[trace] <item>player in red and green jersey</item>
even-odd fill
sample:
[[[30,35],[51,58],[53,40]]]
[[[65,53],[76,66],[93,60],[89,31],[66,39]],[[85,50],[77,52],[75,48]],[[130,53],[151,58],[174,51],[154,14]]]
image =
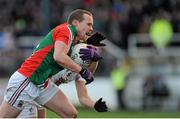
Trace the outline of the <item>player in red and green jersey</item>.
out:
[[[19,70],[18,68],[18,72],[19,72],[31,80],[31,82],[32,82],[37,85],[43,85],[47,79],[49,77],[61,70],[64,68],[61,66],[55,61],[53,56],[54,52],[54,45],[56,41],[62,42],[66,45],[69,50],[68,54],[70,52],[72,47],[78,42],[76,39],[75,34],[76,36],[76,31],[75,26],[72,25],[67,23],[65,23],[63,24],[58,26],[47,34],[45,38],[41,41],[35,49],[32,55],[28,58],[26,60],[21,66]],[[42,73],[39,73],[40,72]]]
[[[68,55],[72,46],[78,42],[76,39],[81,39],[81,42],[86,42],[93,45],[94,44],[99,45],[102,38],[98,36],[98,34],[93,35],[92,37],[88,38],[93,30],[93,17],[91,13],[85,10],[77,9],[70,14],[66,23],[58,26],[47,34],[43,40],[41,41],[32,54],[10,78],[8,84],[6,93],[3,101],[0,107],[0,118],[11,117],[16,117],[26,105],[33,105],[34,100],[35,101],[53,111],[62,117],[76,117],[77,113],[76,109],[72,105],[67,98],[59,88],[51,82],[46,80],[51,76],[64,68],[70,69],[72,71],[80,74],[82,78],[86,80],[86,84],[90,83],[94,80],[93,75],[90,70],[82,67],[78,64],[73,61]],[[83,54],[92,60],[95,59],[101,59],[101,57],[97,54],[95,50],[86,48],[87,52]]]

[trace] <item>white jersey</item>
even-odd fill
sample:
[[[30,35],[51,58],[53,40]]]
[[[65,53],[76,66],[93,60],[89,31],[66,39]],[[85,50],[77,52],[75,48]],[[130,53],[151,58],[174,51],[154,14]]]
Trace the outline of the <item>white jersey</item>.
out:
[[[58,84],[66,83],[70,82],[74,80],[84,80],[85,81],[78,73],[72,72],[72,71],[68,69],[65,69],[61,71],[51,77],[52,81],[57,84],[56,82],[58,82]]]

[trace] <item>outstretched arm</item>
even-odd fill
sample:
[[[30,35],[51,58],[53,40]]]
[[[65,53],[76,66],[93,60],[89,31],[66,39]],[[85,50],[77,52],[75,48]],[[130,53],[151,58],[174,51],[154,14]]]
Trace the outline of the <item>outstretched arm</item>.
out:
[[[96,102],[92,100],[88,94],[88,92],[84,81],[82,80],[76,80],[76,87],[79,100],[81,104],[85,106],[90,108],[94,108],[96,111],[101,112],[107,112],[108,109],[105,101],[102,101],[102,98],[101,98],[97,101]]]
[[[93,108],[95,104],[95,102],[89,97],[87,89],[85,83],[85,81],[81,80],[77,80],[75,81],[76,85],[76,88],[78,97],[81,104],[87,107]]]

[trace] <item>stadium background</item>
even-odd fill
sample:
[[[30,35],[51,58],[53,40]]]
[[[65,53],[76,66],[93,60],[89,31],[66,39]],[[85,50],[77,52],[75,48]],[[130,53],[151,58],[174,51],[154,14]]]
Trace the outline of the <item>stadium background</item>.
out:
[[[145,117],[153,117],[151,115],[157,116],[152,111],[157,111],[161,116],[159,117],[180,117],[179,111],[180,107],[180,63],[179,59],[180,55],[180,34],[179,36],[180,28],[180,0],[0,0],[0,78],[0,100],[1,100],[9,77],[32,51],[34,47],[39,41],[43,35],[44,35],[52,28],[59,24],[64,22],[69,12],[77,8],[83,8],[92,12],[94,16],[94,29],[101,32],[107,36],[107,47],[102,49],[101,51],[104,58],[101,62],[95,75],[96,80],[93,84],[88,86],[90,94],[93,99],[97,99],[100,93],[106,99],[112,113],[106,114],[111,117],[113,113],[117,112],[114,117],[122,117],[123,114],[127,115],[135,113],[141,115],[145,114]],[[112,70],[116,65],[127,61],[130,68],[126,82],[124,97],[127,107],[126,111],[117,108],[117,104],[116,93],[111,81],[110,75]],[[161,78],[168,88],[169,92],[169,96],[164,99],[158,97],[155,102],[151,100],[152,97],[148,97],[149,101],[147,106],[149,113],[143,107],[143,101],[146,89],[145,83],[149,77],[152,79]],[[153,40],[149,31],[154,21],[160,18],[164,18],[170,23],[173,31],[172,36],[169,38],[168,45],[163,45],[159,47]],[[73,102],[75,105],[79,106],[75,92],[73,92],[71,88],[72,84],[68,84],[61,87]],[[92,115],[99,115],[91,109],[89,113],[94,112]],[[159,37],[164,37],[166,33]],[[170,112],[170,116],[166,116],[169,114]]]

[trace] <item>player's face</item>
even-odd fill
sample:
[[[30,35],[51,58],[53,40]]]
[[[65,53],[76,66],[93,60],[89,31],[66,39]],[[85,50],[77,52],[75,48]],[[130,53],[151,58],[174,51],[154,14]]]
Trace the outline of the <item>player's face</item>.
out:
[[[84,21],[83,19],[80,23],[79,21],[78,24],[76,27],[78,38],[83,41],[86,41],[87,39],[91,34],[93,30],[93,17],[87,14],[82,15],[84,16]]]

